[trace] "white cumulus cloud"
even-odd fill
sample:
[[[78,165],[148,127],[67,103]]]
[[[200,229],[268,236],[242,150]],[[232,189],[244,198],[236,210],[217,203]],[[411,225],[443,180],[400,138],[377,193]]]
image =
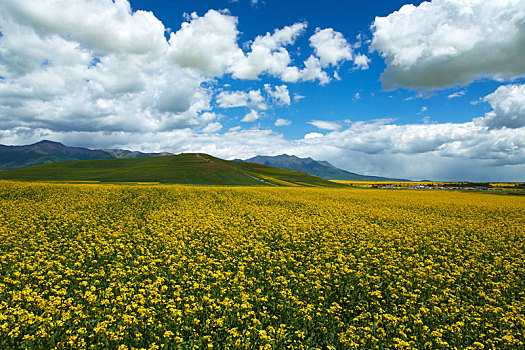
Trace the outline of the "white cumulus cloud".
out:
[[[312,55],[304,62],[304,69],[299,69],[296,67],[290,67],[284,72],[282,76],[282,80],[287,82],[308,81],[314,81],[318,80],[321,85],[329,83],[330,79],[327,73],[324,71],[318,58]]]
[[[294,66],[286,47],[293,44],[306,28],[306,23],[296,23],[255,38],[248,52],[244,53],[237,43],[238,31],[238,19],[224,11],[210,10],[202,16],[189,14],[179,30],[172,32],[168,41],[164,36],[167,29],[150,11],[133,11],[127,0],[99,0],[57,1],[45,0],[36,2],[5,0],[0,3],[0,26],[2,33],[0,47],[0,129],[39,130],[78,132],[155,132],[184,128],[202,128],[215,120],[210,103],[217,83],[214,79],[228,73],[241,79],[258,79],[259,75],[266,74],[288,81],[330,81],[316,57],[310,57],[301,68]],[[265,110],[268,102],[259,89],[246,92],[220,93],[216,100],[222,108],[241,106],[256,110]],[[276,104],[289,105],[291,101],[287,85],[277,85],[265,90]]]
[[[324,70],[324,61],[337,63],[342,60],[351,58],[351,48],[341,34],[330,29],[319,31],[314,37],[312,45],[322,61],[313,55],[303,63],[304,67],[300,67],[294,64],[287,47],[295,44],[297,38],[305,32],[308,24],[301,22],[256,37],[248,46],[246,53],[239,47],[237,40],[239,32],[237,28],[238,19],[230,14],[213,10],[209,10],[204,16],[200,17],[195,13],[190,14],[187,22],[183,23],[180,30],[171,34],[169,42],[169,57],[180,66],[194,69],[201,73],[211,77],[229,74],[238,79],[258,79],[262,74],[276,77],[286,82],[311,81],[317,80],[323,85],[330,81],[327,74]],[[330,37],[326,43],[322,41],[316,35]],[[361,58],[361,63],[357,63],[360,67],[363,63]]]
[[[371,60],[365,55],[361,54],[357,54],[354,58],[354,62],[355,66],[357,69],[366,70],[369,68],[369,64]]]
[[[314,132],[309,133],[305,134],[304,139],[304,140],[315,139],[322,138],[324,135],[320,133]]]
[[[165,49],[167,45],[164,36],[165,27],[151,12],[145,11],[132,12],[129,2],[125,0],[108,1],[102,0],[92,1],[80,0],[72,2],[67,0],[45,1],[31,1],[3,0],[1,6],[0,19],[3,25],[3,33],[7,28],[7,33],[11,33],[15,28],[28,35],[34,31],[42,38],[48,38],[58,37],[70,42],[82,43],[83,47],[97,54],[120,52],[135,54],[144,54]],[[11,42],[14,38],[7,37],[2,39]],[[17,24],[23,24],[20,28]]]
[[[224,108],[247,107],[254,109],[265,110],[268,108],[265,102],[265,99],[262,95],[260,90],[252,90],[248,92],[240,91],[227,92],[225,91],[220,93],[217,97],[217,102],[219,103],[219,107]]]
[[[238,21],[236,17],[210,9],[204,16],[200,17],[195,13],[190,14],[189,22],[183,23],[180,29],[176,33],[171,33],[169,42],[170,46],[169,57],[180,66],[194,68],[205,74],[212,76],[220,76],[224,74],[231,65],[238,60],[244,58],[244,54],[237,44],[237,37],[239,33],[237,29],[237,25]]]
[[[352,49],[350,45],[340,32],[335,31],[331,28],[323,29],[317,28],[315,34],[310,37],[310,44],[314,49],[315,55],[320,58],[321,67],[336,66],[340,61],[351,60],[353,56],[352,53]]]
[[[494,92],[485,97],[483,100],[491,105],[493,110],[487,113],[484,117],[479,119],[482,123],[490,128],[509,128],[513,129],[525,127],[525,85],[512,84],[501,86]]]
[[[288,88],[286,85],[276,86],[272,89],[272,87],[269,83],[264,85],[266,91],[278,104],[283,105],[289,105],[291,104],[291,100]]]
[[[235,78],[248,79],[256,79],[260,74],[265,73],[276,76],[282,76],[285,71],[290,68],[291,59],[289,54],[285,47],[294,43],[298,36],[302,34],[307,26],[305,23],[296,23],[296,24],[279,29],[265,35],[256,37],[251,46],[251,51],[245,56],[241,57],[231,64],[230,70]]]
[[[0,77],[0,129],[19,128],[78,131],[115,131],[138,132],[202,126],[210,121],[209,115],[203,115],[209,108],[211,92],[200,86],[206,80],[201,76],[169,63],[167,59],[168,44],[164,37],[164,26],[149,12],[140,11],[132,12],[127,1],[121,0],[115,2],[107,0],[92,1],[80,0],[75,2],[65,1],[41,1],[37,3],[6,1],[0,3],[0,26],[2,30],[2,39],[0,43]]]
[[[321,120],[313,120],[308,123],[320,129],[325,130],[332,130],[330,131],[338,130],[342,127],[341,126],[338,122]]]
[[[242,122],[253,122],[259,119],[259,113],[255,110],[251,110],[250,112],[245,115],[241,121]]]
[[[203,128],[202,131],[205,134],[213,134],[218,132],[222,129],[223,125],[217,122],[212,122],[214,123],[210,123]]]
[[[274,125],[279,127],[280,126],[287,126],[292,124],[292,122],[291,121],[286,119],[278,118],[274,124]]]
[[[520,77],[525,76],[525,25],[525,2],[521,0],[488,1],[484,0],[434,0],[430,2],[424,2],[418,6],[406,5],[399,10],[385,17],[377,17],[372,25],[373,39],[370,48],[374,51],[379,51],[386,60],[387,67],[381,78],[385,87],[389,89],[398,86],[410,88],[443,88],[459,84],[466,84],[482,78],[501,79]]]

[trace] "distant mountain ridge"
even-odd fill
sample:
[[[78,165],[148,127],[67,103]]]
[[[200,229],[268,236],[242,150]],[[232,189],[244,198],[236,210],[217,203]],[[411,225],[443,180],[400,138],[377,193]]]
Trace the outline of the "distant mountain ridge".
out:
[[[393,179],[383,177],[362,175],[346,171],[338,168],[326,161],[318,161],[311,158],[302,158],[292,155],[283,154],[276,156],[258,156],[242,161],[261,164],[288,170],[299,171],[329,180],[342,180],[365,181],[388,181]]]
[[[136,158],[141,158],[164,155],[168,155],[171,153],[145,153],[134,151],[115,149],[94,150],[82,147],[70,147],[58,142],[46,140],[41,141],[30,145],[14,146],[0,145],[0,170],[5,170],[23,168],[37,165],[48,164],[65,161],[80,160],[109,159]]]

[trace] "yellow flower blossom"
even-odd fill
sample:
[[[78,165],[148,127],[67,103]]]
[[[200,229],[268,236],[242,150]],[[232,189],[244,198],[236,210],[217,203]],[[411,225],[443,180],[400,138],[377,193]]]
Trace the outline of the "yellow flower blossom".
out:
[[[153,185],[49,184],[0,181],[0,349],[201,349],[205,348],[270,349],[445,349],[524,349],[525,307],[525,201],[519,196],[463,192],[357,189],[204,187]]]

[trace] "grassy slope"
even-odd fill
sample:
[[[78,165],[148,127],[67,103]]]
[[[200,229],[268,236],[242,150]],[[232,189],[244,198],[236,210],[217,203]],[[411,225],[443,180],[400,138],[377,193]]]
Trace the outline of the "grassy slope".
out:
[[[236,185],[253,186],[272,185],[338,187],[346,187],[346,186],[302,173],[274,168],[258,164],[227,161],[204,154],[191,154],[131,159],[114,159],[73,161],[56,163],[0,172],[0,179],[32,181],[90,181],[113,182],[154,182],[180,184],[205,185]]]

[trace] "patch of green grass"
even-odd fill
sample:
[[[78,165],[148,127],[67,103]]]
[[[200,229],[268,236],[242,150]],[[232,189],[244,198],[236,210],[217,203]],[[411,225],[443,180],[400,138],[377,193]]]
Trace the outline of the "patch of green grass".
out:
[[[0,179],[28,181],[61,181],[72,182],[77,181],[124,182],[152,182],[178,184],[201,185],[263,186],[285,186],[344,187],[348,186],[329,181],[299,172],[280,169],[258,164],[222,160],[205,154],[188,153],[184,154],[144,158],[89,160],[62,162],[0,172]]]

